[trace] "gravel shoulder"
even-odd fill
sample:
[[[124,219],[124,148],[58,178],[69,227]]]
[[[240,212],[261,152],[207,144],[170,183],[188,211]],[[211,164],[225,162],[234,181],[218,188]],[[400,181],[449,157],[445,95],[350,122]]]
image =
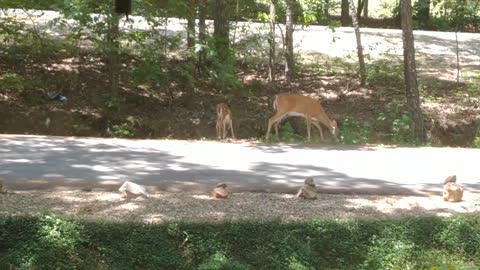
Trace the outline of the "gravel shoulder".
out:
[[[269,193],[234,193],[226,200],[214,199],[207,195],[184,193],[156,192],[148,198],[125,199],[120,192],[90,191],[92,192],[65,190],[32,190],[9,192],[0,194],[0,216],[36,216],[46,211],[69,216],[74,216],[94,220],[106,220],[114,222],[123,222],[132,221],[150,223],[177,222],[213,222],[247,220],[280,220],[285,222],[300,221],[322,218],[349,219],[364,217],[393,217],[427,215],[447,216],[480,212],[480,195],[476,193],[465,192],[463,201],[456,203],[444,202],[441,196],[431,196],[427,197],[411,196],[346,195],[332,194],[320,194],[317,200],[307,200],[297,199],[291,194]]]

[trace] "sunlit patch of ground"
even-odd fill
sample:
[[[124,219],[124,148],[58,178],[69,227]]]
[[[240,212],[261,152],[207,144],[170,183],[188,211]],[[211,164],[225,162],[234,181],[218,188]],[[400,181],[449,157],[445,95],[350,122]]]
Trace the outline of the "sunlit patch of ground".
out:
[[[150,223],[159,223],[173,221],[197,222],[206,221],[224,221],[248,219],[264,220],[279,219],[283,221],[298,221],[319,218],[340,218],[379,217],[432,214],[442,216],[448,216],[457,214],[476,213],[480,212],[480,195],[476,193],[465,192],[463,201],[456,203],[445,202],[440,195],[427,197],[411,196],[340,195],[322,194],[315,200],[306,200],[296,199],[293,194],[265,193],[237,193],[225,200],[211,198],[208,194],[174,193],[166,193],[160,192],[152,194],[149,198],[126,199],[118,192],[95,191],[91,192],[75,191],[17,191],[0,194],[0,215],[18,215],[35,216],[47,211],[72,216],[78,216],[90,219],[108,220],[117,222],[130,221],[136,221]]]

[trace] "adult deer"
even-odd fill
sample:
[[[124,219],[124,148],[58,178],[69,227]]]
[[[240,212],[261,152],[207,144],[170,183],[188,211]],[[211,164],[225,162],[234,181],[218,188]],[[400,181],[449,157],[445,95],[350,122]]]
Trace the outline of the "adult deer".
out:
[[[306,118],[307,131],[308,135],[308,141],[310,141],[310,131],[312,122],[318,129],[322,140],[324,140],[323,132],[320,124],[326,126],[332,135],[338,138],[338,129],[336,121],[329,118],[318,100],[299,94],[294,94],[284,93],[275,96],[273,106],[276,112],[269,120],[266,138],[269,139],[271,127],[274,123],[277,137],[278,135],[278,126],[283,118],[290,116],[301,116]]]
[[[233,140],[235,137],[233,129],[232,112],[228,104],[224,103],[219,103],[221,104],[217,104],[216,108],[217,114],[216,128],[217,136],[220,139],[225,139],[227,134],[227,126],[230,128]]]

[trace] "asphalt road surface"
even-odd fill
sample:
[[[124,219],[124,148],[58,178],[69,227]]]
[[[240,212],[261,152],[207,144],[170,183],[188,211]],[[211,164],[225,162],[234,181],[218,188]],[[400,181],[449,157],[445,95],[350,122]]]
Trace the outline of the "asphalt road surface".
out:
[[[162,140],[137,140],[7,135],[0,135],[0,178],[9,190],[52,188],[85,188],[115,190],[127,179],[157,190],[206,192],[219,182],[225,182],[235,191],[295,192],[307,176],[314,177],[320,191],[332,193],[363,194],[438,194],[441,190],[444,178],[455,173],[459,183],[472,192],[480,192],[480,173],[479,169],[480,150],[457,148],[402,148],[377,146],[369,147],[358,146],[262,144],[242,141],[236,142]]]

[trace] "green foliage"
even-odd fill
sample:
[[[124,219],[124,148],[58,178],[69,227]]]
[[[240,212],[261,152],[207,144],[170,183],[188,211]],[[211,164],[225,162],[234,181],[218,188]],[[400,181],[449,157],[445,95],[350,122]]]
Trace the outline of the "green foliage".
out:
[[[477,134],[474,139],[473,143],[474,147],[479,148],[480,148],[480,132],[477,132]]]
[[[359,121],[353,116],[348,116],[342,121],[341,139],[342,143],[349,144],[363,144],[368,143],[370,136],[372,132],[372,126],[368,123],[365,122],[363,123]]]
[[[130,123],[128,122],[126,122],[121,124],[115,125],[113,125],[112,128],[113,135],[116,137],[125,138],[133,137],[135,134],[134,135],[134,130]]]
[[[326,25],[333,23],[327,13],[337,9],[339,6],[340,1],[329,1],[307,0],[299,0],[298,2],[300,6],[300,10],[296,10],[299,12],[299,17],[298,22],[306,25],[313,24],[328,24]]]
[[[22,92],[25,88],[25,82],[23,77],[15,73],[6,73],[2,75],[0,75],[0,91],[7,91]]]
[[[378,124],[387,124],[390,128],[391,134],[391,139],[393,143],[403,145],[416,144],[412,126],[413,120],[411,114],[402,107],[400,102],[393,100],[387,104],[385,113],[380,113],[377,118]]]
[[[168,223],[164,224],[124,223],[113,223],[60,217],[52,214],[45,214],[38,218],[12,217],[0,217],[0,268],[5,269],[338,269],[381,270],[400,269],[477,269],[480,265],[480,216],[460,216],[445,218],[423,216],[412,218],[343,220],[316,220],[294,223],[284,223],[277,221],[247,221],[212,223]]]
[[[202,263],[199,265],[198,269],[201,270],[242,270],[251,269],[251,268],[245,265],[243,265],[229,258],[222,252],[216,252],[215,254],[208,258]]]
[[[384,83],[392,84],[398,84],[403,83],[403,66],[401,63],[387,60],[379,60],[372,63],[367,66],[366,83],[368,85],[386,84]]]
[[[241,86],[241,82],[236,76],[236,67],[230,64],[217,64],[214,69],[210,69],[208,73],[211,79],[214,81],[217,88],[223,90],[223,89],[240,87]]]
[[[0,8],[19,8],[28,9],[49,10],[54,9],[59,7],[63,4],[63,0],[45,0],[41,1],[33,0],[0,0]]]
[[[89,135],[92,131],[92,129],[91,127],[87,125],[82,123],[78,123],[73,125],[72,128],[74,135],[81,136],[85,136]]]
[[[480,97],[480,75],[475,73],[476,74],[470,74],[466,73],[468,74],[465,79],[466,81],[467,90],[469,94],[475,96]]]
[[[123,102],[117,94],[110,94],[112,95],[108,95],[105,101],[105,105],[108,110],[113,112],[117,112],[121,109]]]
[[[394,119],[392,126],[393,138],[393,142],[399,144],[406,144],[414,142],[414,135],[410,127],[411,127],[412,123],[412,117],[408,114],[403,114],[399,117],[401,118]]]
[[[301,135],[295,133],[295,131],[290,123],[288,121],[284,124],[279,125],[279,135],[278,139],[275,134],[272,137],[273,141],[281,141],[291,143],[301,142],[305,140]]]
[[[83,227],[78,221],[60,218],[54,215],[46,214],[36,221],[26,219],[12,220],[6,219],[2,219],[0,223],[2,233],[0,242],[9,241],[12,237],[17,240],[22,238],[22,241],[12,242],[13,251],[9,252],[6,257],[0,258],[0,268],[7,267],[2,269],[67,269],[76,268],[79,264],[92,262],[86,257],[81,256],[89,254],[83,248],[85,243],[81,236],[82,235]],[[16,229],[9,226],[20,226],[21,229],[18,234],[13,236],[8,234],[16,231]],[[0,252],[2,248],[0,245]]]

